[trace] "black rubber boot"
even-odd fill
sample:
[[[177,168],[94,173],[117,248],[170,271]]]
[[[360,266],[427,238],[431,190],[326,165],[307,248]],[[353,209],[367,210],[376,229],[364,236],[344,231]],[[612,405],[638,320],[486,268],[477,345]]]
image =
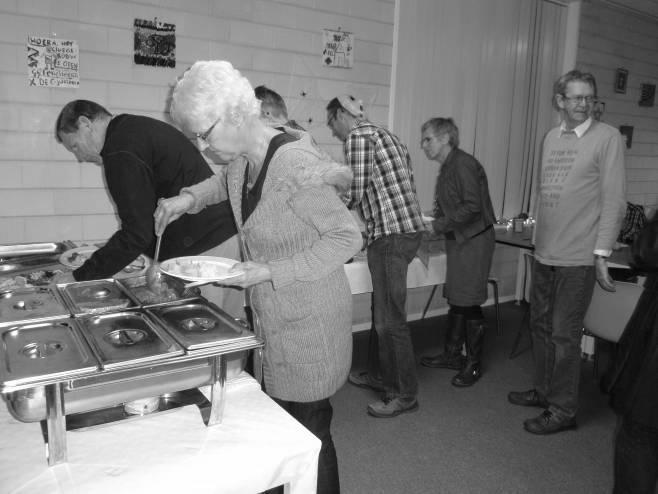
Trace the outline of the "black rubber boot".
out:
[[[452,385],[459,387],[466,387],[471,386],[477,382],[480,378],[482,373],[481,368],[481,362],[486,324],[482,318],[478,320],[466,320],[466,364],[462,370],[452,379]]]
[[[451,311],[448,314],[448,326],[443,353],[437,355],[421,357],[421,365],[433,368],[443,368],[457,370],[463,369],[464,363],[464,358],[462,354],[462,348],[465,339],[466,321],[464,314],[456,314]]]

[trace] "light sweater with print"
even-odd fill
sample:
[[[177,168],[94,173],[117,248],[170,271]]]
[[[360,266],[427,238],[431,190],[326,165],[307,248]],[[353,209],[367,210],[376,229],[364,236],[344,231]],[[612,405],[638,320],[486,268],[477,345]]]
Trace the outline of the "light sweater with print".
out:
[[[604,123],[593,121],[581,136],[558,127],[549,131],[544,140],[539,181],[539,201],[535,239],[535,257],[544,264],[562,266],[592,265],[594,261],[594,251],[611,251],[619,232],[625,211],[625,187],[624,146],[622,137],[618,130]]]

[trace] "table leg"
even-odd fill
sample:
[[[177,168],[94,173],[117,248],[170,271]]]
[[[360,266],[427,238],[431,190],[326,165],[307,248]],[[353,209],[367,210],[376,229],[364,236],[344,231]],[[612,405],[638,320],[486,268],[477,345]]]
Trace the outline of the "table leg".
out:
[[[67,462],[66,424],[66,420],[64,414],[64,396],[63,383],[56,383],[45,386],[46,404],[46,420],[48,437],[47,448],[47,457],[49,466]]]
[[[432,301],[438,286],[439,285],[434,285],[432,289],[431,293],[428,299],[422,314],[421,320],[425,318],[427,312]]]
[[[522,249],[519,249],[519,257],[517,263],[516,281],[515,292],[515,299],[518,304],[525,299],[525,295],[524,291],[526,270],[525,261],[525,255]]]
[[[211,359],[211,368],[212,380],[210,394],[211,392],[211,409],[207,425],[210,426],[221,423],[225,404],[227,365],[225,355],[219,355]]]

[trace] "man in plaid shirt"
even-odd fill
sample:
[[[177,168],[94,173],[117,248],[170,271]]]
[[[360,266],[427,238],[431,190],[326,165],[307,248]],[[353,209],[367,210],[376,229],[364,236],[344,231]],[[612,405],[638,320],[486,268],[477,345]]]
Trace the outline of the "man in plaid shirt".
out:
[[[418,410],[417,392],[418,388],[415,361],[406,312],[406,283],[408,267],[419,247],[424,226],[416,193],[410,159],[406,146],[399,141],[398,137],[383,128],[373,124],[365,118],[361,102],[346,94],[332,99],[327,106],[327,124],[335,137],[344,142],[345,161],[352,169],[354,176],[349,196],[346,201],[349,208],[357,210],[365,223],[368,264],[373,284],[373,331],[371,329],[367,372],[349,374],[349,382],[384,393],[383,400],[368,405],[367,412],[374,417],[391,417]]]

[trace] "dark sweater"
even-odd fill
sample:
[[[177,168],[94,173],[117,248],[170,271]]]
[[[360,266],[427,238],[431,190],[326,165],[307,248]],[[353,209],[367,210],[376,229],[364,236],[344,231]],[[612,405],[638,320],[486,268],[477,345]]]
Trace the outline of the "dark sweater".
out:
[[[612,406],[619,414],[624,415],[627,419],[658,430],[658,273],[658,221],[654,220],[645,227],[636,238],[632,247],[635,267],[648,273],[643,292],[618,344],[611,382]]]
[[[121,227],[86,263],[72,273],[77,281],[109,277],[121,270],[143,252],[151,257],[154,253],[155,241],[153,213],[158,199],[176,196],[183,187],[198,183],[213,175],[212,170],[196,148],[185,135],[169,124],[148,117],[123,114],[112,119],[107,128],[104,146],[101,152],[106,183],[120,219]],[[163,236],[159,260],[186,255],[197,255],[217,245],[237,233],[228,200],[209,207],[195,215],[184,215],[169,225]]]

